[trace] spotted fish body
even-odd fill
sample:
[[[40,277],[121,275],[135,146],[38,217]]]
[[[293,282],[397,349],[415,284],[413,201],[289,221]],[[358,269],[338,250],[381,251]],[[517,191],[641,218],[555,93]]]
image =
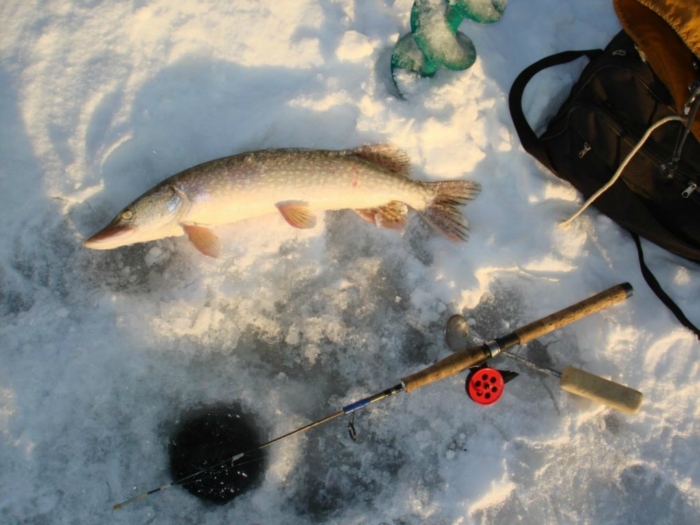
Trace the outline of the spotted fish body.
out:
[[[379,226],[397,229],[405,225],[408,206],[417,211],[433,226],[452,240],[466,240],[468,233],[466,219],[454,208],[478,195],[479,186],[474,182],[456,181],[428,183],[407,178],[410,170],[408,156],[386,145],[374,145],[351,150],[312,150],[284,149],[250,152],[206,162],[168,178],[130,204],[104,229],[85,241],[85,247],[96,249],[110,249],[130,244],[185,234],[203,254],[216,257],[220,252],[220,242],[209,228],[279,211],[291,226],[307,229],[315,225],[315,211],[353,209],[364,219]]]

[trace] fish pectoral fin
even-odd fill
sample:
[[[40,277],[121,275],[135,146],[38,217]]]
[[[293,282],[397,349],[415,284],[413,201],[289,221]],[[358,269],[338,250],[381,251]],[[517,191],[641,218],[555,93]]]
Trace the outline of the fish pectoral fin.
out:
[[[296,201],[279,202],[276,205],[285,220],[293,227],[302,229],[306,229],[314,227],[316,223],[316,216],[306,202]]]
[[[208,228],[200,225],[192,224],[182,224],[181,226],[194,246],[203,254],[210,257],[215,258],[219,257],[221,252],[221,243],[218,237]]]
[[[406,226],[408,211],[408,207],[404,204],[398,201],[392,201],[381,207],[365,209],[353,210],[362,218],[380,227],[391,229],[400,229]]]

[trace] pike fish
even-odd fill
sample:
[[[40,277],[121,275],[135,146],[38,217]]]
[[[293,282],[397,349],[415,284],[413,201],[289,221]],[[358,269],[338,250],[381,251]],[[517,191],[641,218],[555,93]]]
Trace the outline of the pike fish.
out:
[[[406,154],[388,145],[368,145],[352,150],[322,150],[278,149],[247,152],[203,163],[172,176],[154,187],[123,209],[109,225],[83,242],[86,248],[103,250],[175,236],[186,235],[195,247],[206,256],[219,257],[222,243],[212,231],[214,227],[278,211],[292,227],[309,229],[315,225],[317,211],[351,209],[367,221],[381,227],[397,229],[405,225],[409,206],[438,231],[453,241],[466,241],[468,237],[468,222],[456,208],[474,198],[480,190],[478,183],[463,181],[423,182],[409,178],[410,163]]]

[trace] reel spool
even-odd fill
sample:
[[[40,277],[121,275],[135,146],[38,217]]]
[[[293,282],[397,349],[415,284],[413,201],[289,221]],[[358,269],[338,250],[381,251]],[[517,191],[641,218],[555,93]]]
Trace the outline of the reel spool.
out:
[[[520,374],[515,372],[496,369],[486,366],[476,368],[472,368],[465,382],[465,390],[470,399],[476,403],[484,406],[488,406],[494,404],[500,400],[505,390],[505,385]]]
[[[505,382],[502,375],[498,370],[488,367],[484,367],[472,371],[468,376],[465,383],[465,387],[467,394],[471,400],[478,404],[486,406],[494,404],[502,397],[504,390]]]

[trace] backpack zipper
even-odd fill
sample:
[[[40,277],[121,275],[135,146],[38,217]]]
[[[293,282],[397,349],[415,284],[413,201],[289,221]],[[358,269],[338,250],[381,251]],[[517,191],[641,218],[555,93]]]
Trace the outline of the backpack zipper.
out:
[[[578,157],[581,159],[592,149],[590,145],[586,142],[584,142],[583,147],[583,149],[579,152]]]
[[[616,118],[603,108],[587,101],[577,101],[575,104],[571,105],[566,113],[566,118],[567,122],[564,130],[568,128],[571,113],[578,109],[583,111],[594,112],[606,120],[608,124],[624,142],[633,147],[639,140],[639,138],[626,131]],[[694,179],[695,178],[683,173],[690,168],[683,162],[676,170],[670,179],[675,181],[683,187],[681,194],[684,198],[688,198],[694,193],[697,188],[697,184]],[[638,154],[646,157],[659,166],[663,166],[662,155],[655,151],[654,144],[648,142]],[[578,154],[579,158],[583,158],[592,148],[588,142],[584,141],[583,149]],[[683,171],[680,170],[680,166],[685,167]],[[625,132],[625,136],[622,136],[622,132]],[[695,171],[691,167],[689,171]],[[564,133],[563,130],[558,134]]]

